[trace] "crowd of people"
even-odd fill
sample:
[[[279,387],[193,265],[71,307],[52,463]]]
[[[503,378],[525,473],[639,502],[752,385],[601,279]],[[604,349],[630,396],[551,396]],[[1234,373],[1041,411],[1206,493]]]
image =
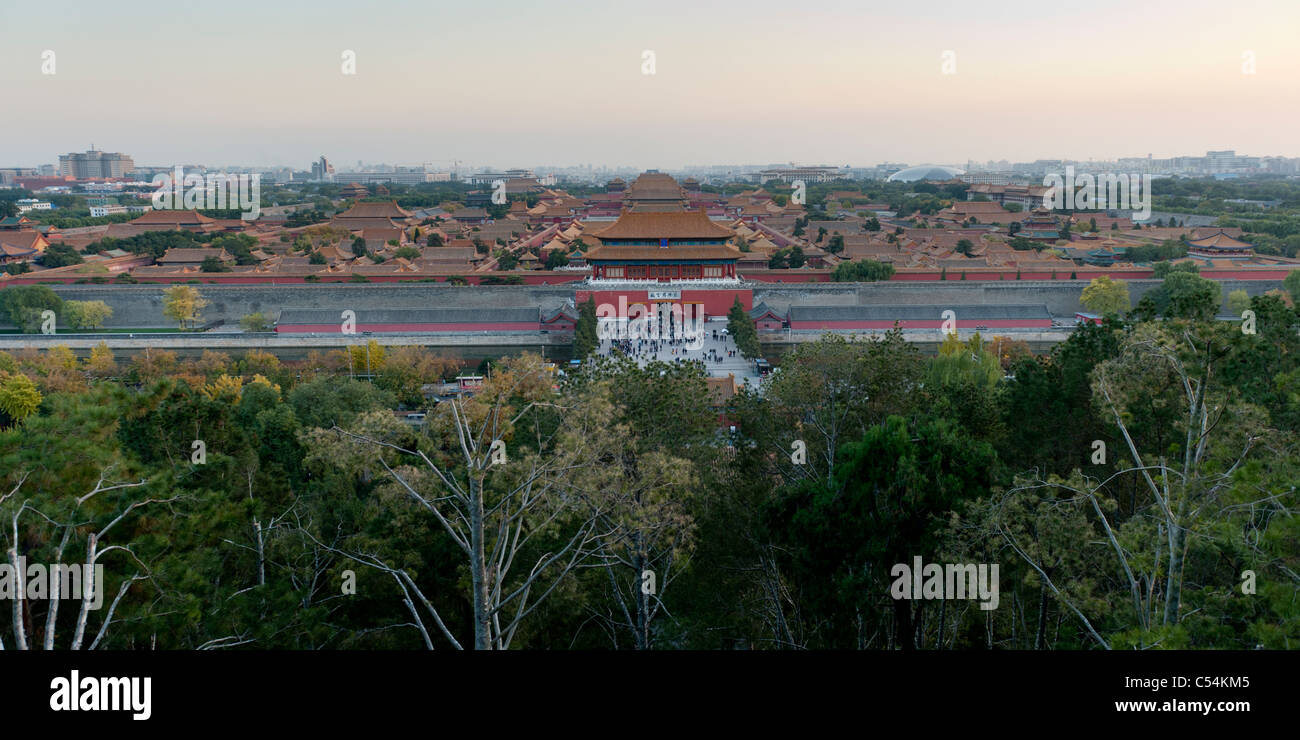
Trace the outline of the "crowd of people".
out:
[[[702,328],[697,331],[685,331],[682,326],[667,322],[660,324],[664,330],[663,335],[653,331],[636,331],[627,326],[610,322],[599,327],[596,354],[611,357],[625,356],[642,365],[656,361],[678,364],[698,364],[707,374],[718,377],[731,375],[748,385],[756,385],[759,379],[753,363],[744,359],[734,340],[725,328]],[[716,323],[726,325],[722,320]]]
[[[705,334],[684,332],[670,324],[665,337],[601,337],[598,351],[602,354],[611,355],[619,353],[642,362],[658,360],[673,362],[678,361],[699,361],[716,365],[740,356],[726,331],[714,329]],[[723,348],[713,347],[703,348],[703,335],[723,344]]]

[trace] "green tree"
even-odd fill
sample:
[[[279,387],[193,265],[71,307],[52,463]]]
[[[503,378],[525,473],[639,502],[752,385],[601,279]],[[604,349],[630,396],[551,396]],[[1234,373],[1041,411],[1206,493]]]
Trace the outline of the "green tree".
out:
[[[1169,318],[1180,318],[1198,320],[1212,319],[1217,313],[1222,302],[1222,289],[1218,283],[1188,271],[1176,270],[1168,273],[1161,285],[1151,293],[1153,301],[1160,314]]]
[[[1122,315],[1128,311],[1131,305],[1128,284],[1123,281],[1112,280],[1109,276],[1103,275],[1091,280],[1088,286],[1083,289],[1080,300],[1081,304],[1090,311],[1104,316],[1115,315]]]
[[[508,252],[500,251],[497,256],[497,269],[501,271],[509,271],[515,269],[519,262],[519,258],[516,254]]]
[[[40,285],[10,287],[0,291],[0,304],[11,322],[26,333],[36,333],[40,331],[42,322],[42,313],[47,310],[53,311],[57,314],[62,312],[63,302],[49,287]]]
[[[745,310],[737,296],[728,312],[728,332],[735,342],[743,357],[747,359],[753,359],[761,356],[761,349],[758,339],[755,321]]]
[[[74,247],[61,243],[55,243],[48,246],[41,256],[41,263],[44,267],[53,268],[82,263],[84,261],[81,255]]]
[[[1251,299],[1247,292],[1243,289],[1230,291],[1228,295],[1227,304],[1231,312],[1236,316],[1240,317],[1244,311],[1251,307]]]
[[[246,332],[267,332],[272,328],[269,320],[262,312],[255,312],[245,315],[240,321],[240,327]]]
[[[112,308],[102,301],[65,301],[64,306],[64,316],[73,329],[99,329],[113,314]]]
[[[552,250],[547,255],[545,263],[545,269],[552,270],[568,265],[569,261],[568,256],[564,254],[559,250]]]
[[[217,256],[206,256],[201,265],[200,270],[205,273],[224,272],[230,272],[232,268],[223,263]]]
[[[1282,284],[1291,297],[1293,302],[1300,304],[1300,270],[1294,270],[1288,273]]]
[[[1193,262],[1172,262],[1167,260],[1156,263],[1153,267],[1153,278],[1158,279],[1163,279],[1167,277],[1171,274],[1181,272],[1195,274],[1199,274],[1199,266]],[[1130,250],[1130,256],[1132,256],[1132,250]]]
[[[868,427],[883,420],[890,412],[909,416],[919,401],[918,391],[923,381],[924,362],[916,346],[905,341],[897,328],[876,339],[858,341],[827,333],[814,342],[801,343],[782,358],[780,372],[772,376],[759,416],[771,415],[764,421],[742,417],[740,427],[753,435],[756,448],[764,454],[783,452],[786,461],[796,439],[806,445],[807,466],[778,470],[785,477],[800,477],[807,475],[830,476],[839,446],[862,435]]]
[[[990,494],[997,457],[988,443],[975,440],[943,419],[910,423],[901,416],[891,416],[867,430],[860,440],[845,444],[830,481],[807,479],[780,492],[769,516],[769,529],[776,533],[798,591],[804,594],[801,605],[817,628],[817,647],[859,647],[860,634],[894,635],[893,641],[879,646],[913,650],[924,647],[920,625],[928,602],[890,598],[890,575],[896,563],[911,566],[917,557],[930,562],[942,559],[945,529],[942,519],[968,502]]]
[[[892,264],[873,260],[865,259],[849,262],[842,262],[831,272],[831,280],[838,282],[871,282],[890,279],[894,274],[895,270]]]
[[[949,333],[940,347],[938,355],[929,361],[924,388],[931,411],[934,415],[956,421],[982,439],[996,439],[1000,431],[995,390],[1003,375],[1000,359],[986,347],[982,338],[977,332],[966,342],[960,341],[955,333]]]
[[[579,316],[575,325],[574,342],[574,357],[581,360],[587,357],[599,347],[597,308],[594,299],[594,295],[589,295],[588,300],[579,306]]]

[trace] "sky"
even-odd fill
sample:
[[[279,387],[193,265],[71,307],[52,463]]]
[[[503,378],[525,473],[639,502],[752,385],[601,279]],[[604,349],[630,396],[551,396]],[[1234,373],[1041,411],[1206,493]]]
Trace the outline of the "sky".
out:
[[[208,164],[307,167],[323,153],[342,170],[358,162],[489,166],[584,165],[672,169],[690,165],[794,163],[869,166],[884,162],[963,164],[967,161],[1193,155],[1225,148],[1251,155],[1300,156],[1296,122],[1300,120],[1300,3],[1295,0],[1144,0],[950,2],[667,0],[437,1],[250,0],[80,3],[44,1],[0,4],[0,167],[55,163],[59,154],[95,148],[131,154],[137,165]],[[355,74],[344,74],[344,51],[355,54]]]

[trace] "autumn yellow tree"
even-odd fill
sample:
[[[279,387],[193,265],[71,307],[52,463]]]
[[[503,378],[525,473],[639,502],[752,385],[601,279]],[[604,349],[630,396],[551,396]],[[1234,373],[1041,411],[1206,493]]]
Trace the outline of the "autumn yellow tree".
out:
[[[0,375],[0,426],[7,426],[21,422],[36,411],[42,402],[42,396],[30,378],[20,372],[9,375]]]
[[[164,350],[150,350],[146,349],[145,353],[135,355],[131,360],[131,366],[130,370],[133,376],[144,382],[151,382],[165,376],[177,373],[179,366],[179,361],[175,352]]]
[[[112,352],[105,342],[101,341],[91,349],[90,355],[86,362],[86,370],[92,375],[100,377],[110,377],[116,373],[117,367]]]
[[[394,393],[402,402],[410,404],[419,404],[423,402],[422,388],[424,384],[438,382],[455,368],[455,361],[433,354],[423,347],[405,346],[390,348],[387,352],[382,354],[382,364],[379,368],[379,377],[375,383],[381,387]],[[372,355],[370,366],[374,367],[374,359]]]
[[[283,366],[278,357],[271,353],[256,349],[251,349],[243,356],[238,365],[242,374],[248,375],[257,374],[274,374],[280,372]]]
[[[1004,336],[994,336],[990,341],[987,347],[999,360],[1004,370],[1008,370],[1021,359],[1032,356],[1032,351],[1027,342]]]
[[[242,391],[243,382],[241,377],[222,374],[210,382],[202,386],[201,391],[208,399],[219,400],[237,401]]]
[[[365,345],[349,347],[353,372],[360,374],[372,374],[384,365],[386,353],[385,348],[372,338]]]
[[[202,309],[209,305],[209,301],[203,298],[197,289],[191,286],[180,285],[165,289],[163,315],[177,321],[182,330],[188,327],[193,327],[200,319]]]
[[[48,350],[48,364],[52,368],[71,370],[77,369],[78,365],[75,355],[66,345],[55,345]]]
[[[211,377],[228,372],[232,365],[232,360],[228,354],[212,350],[204,350],[201,356],[188,362],[189,369],[195,373],[207,377]]]

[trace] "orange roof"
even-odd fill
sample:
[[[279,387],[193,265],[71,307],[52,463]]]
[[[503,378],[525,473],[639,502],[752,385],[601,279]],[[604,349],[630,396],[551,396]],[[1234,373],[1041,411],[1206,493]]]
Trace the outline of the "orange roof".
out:
[[[647,172],[640,175],[628,187],[626,196],[630,199],[679,199],[684,198],[684,189],[668,174]]]
[[[355,204],[345,212],[336,215],[335,219],[357,219],[361,218],[370,219],[380,218],[399,219],[410,218],[412,214],[398,206],[394,200],[385,202],[360,202]]]
[[[990,201],[965,201],[952,203],[951,210],[963,215],[982,214],[1007,215],[1011,213],[997,203]]]
[[[336,216],[330,224],[351,231],[363,231],[371,229],[399,229],[392,219],[386,218],[345,218],[341,216]]]
[[[219,261],[224,262],[234,260],[223,248],[174,248],[168,248],[164,254],[156,259],[157,264],[185,264],[202,263],[207,257],[214,257]]]
[[[40,232],[33,230],[21,230],[19,231],[0,231],[0,246],[6,255],[15,256],[42,251],[49,243]]]
[[[1221,231],[1216,233],[1199,239],[1191,240],[1187,242],[1189,246],[1201,248],[1203,247],[1216,248],[1241,249],[1251,248],[1251,244],[1235,239]]]
[[[624,212],[616,222],[603,229],[592,231],[590,235],[605,241],[616,239],[726,239],[734,236],[733,231],[712,222],[704,211],[681,211],[677,212]]]
[[[192,224],[192,225],[212,223],[216,220],[191,210],[155,209],[144,213],[129,222],[134,225],[155,224]]]
[[[721,406],[737,394],[739,387],[733,372],[726,377],[712,377],[706,378],[707,393],[709,397],[710,404],[714,406]]]
[[[731,260],[738,259],[743,255],[738,249],[726,244],[679,246],[666,247],[615,245],[605,244],[590,250],[585,257],[590,261],[609,260],[663,260],[668,261],[686,259],[710,259]]]

